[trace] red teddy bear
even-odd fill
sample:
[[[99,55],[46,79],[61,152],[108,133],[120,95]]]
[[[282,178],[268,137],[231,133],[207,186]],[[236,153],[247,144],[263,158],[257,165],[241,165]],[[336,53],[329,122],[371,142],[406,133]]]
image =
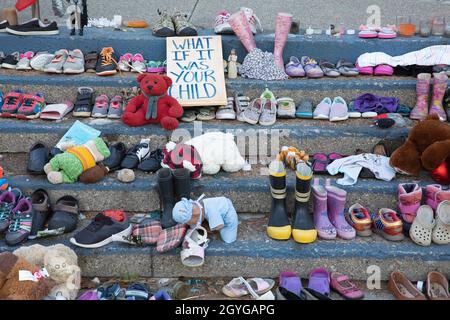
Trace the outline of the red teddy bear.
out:
[[[178,118],[182,116],[183,112],[183,108],[176,99],[167,94],[168,88],[172,85],[172,81],[169,77],[156,74],[140,74],[137,79],[142,90],[142,94],[132,99],[126,107],[122,116],[122,121],[129,126],[142,126],[147,124],[160,123],[163,128],[167,130],[173,130],[177,128],[179,124]]]

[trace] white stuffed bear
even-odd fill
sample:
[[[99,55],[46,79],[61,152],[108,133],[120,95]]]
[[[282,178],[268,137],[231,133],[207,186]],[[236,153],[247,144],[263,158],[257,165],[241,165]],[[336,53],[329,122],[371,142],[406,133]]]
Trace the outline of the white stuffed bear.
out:
[[[204,174],[213,175],[219,172],[221,168],[227,172],[236,172],[242,169],[246,165],[246,161],[241,155],[235,142],[233,134],[229,133],[215,132],[208,132],[185,142],[185,144],[194,146],[200,156],[203,163],[202,171]]]
[[[78,259],[76,253],[71,249],[65,245],[59,244],[47,247],[37,244],[26,247],[22,247],[13,252],[14,254],[37,266],[45,267],[50,277],[56,284],[49,295],[56,299],[75,300],[78,294],[81,280],[81,271],[78,265]]]

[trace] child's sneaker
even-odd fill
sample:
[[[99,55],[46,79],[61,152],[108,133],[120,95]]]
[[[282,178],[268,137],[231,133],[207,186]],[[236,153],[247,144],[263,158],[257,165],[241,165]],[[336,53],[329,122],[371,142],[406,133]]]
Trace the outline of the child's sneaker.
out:
[[[372,220],[368,210],[358,203],[352,205],[345,214],[345,218],[348,223],[356,230],[356,234],[361,237],[367,237],[372,235],[371,224],[372,226]]]
[[[1,114],[0,112],[1,117],[15,117],[16,114],[23,101],[23,93],[17,92],[10,92],[5,96],[3,105],[1,109]]]
[[[1,233],[7,230],[10,224],[12,217],[12,212],[18,200],[17,197],[15,193],[10,191],[4,191],[4,192],[0,194],[0,233]]]
[[[156,21],[153,26],[152,31],[154,36],[163,37],[168,37],[175,36],[175,28],[171,18],[167,11],[163,10],[162,11],[158,9],[158,13],[160,16],[159,20]]]
[[[34,54],[31,50],[27,52],[20,55],[20,59],[18,63],[17,62],[16,70],[30,70],[32,69],[30,65],[31,60],[34,56]]]
[[[139,144],[127,151],[127,153],[121,163],[121,167],[123,168],[132,169],[136,168],[141,162],[149,157],[151,153],[150,146],[150,139],[142,139]]]
[[[54,57],[51,62],[44,67],[43,71],[49,73],[63,74],[63,67],[68,57],[69,53],[66,49],[63,49],[56,52]]]
[[[225,10],[221,10],[216,14],[215,21],[214,32],[217,34],[233,34],[233,30],[230,25],[228,21],[230,17],[230,13],[229,12]]]
[[[108,111],[107,117],[111,119],[120,119],[121,115],[122,117],[123,109],[123,103],[124,105],[123,99],[120,95],[116,95],[111,99]]]
[[[241,7],[240,10],[243,11],[250,25],[250,28],[253,34],[257,34],[259,32],[263,32],[263,29],[260,20],[254,13],[252,9],[244,7]]]
[[[53,54],[51,54],[47,52],[39,52],[35,54],[35,56],[31,59],[30,64],[31,68],[37,71],[44,71],[44,67],[49,64],[50,64],[53,59],[56,56]]]
[[[140,73],[146,72],[147,68],[145,61],[142,55],[140,54],[135,54],[133,57],[132,61],[132,65],[131,72],[142,72]]]
[[[130,71],[130,66],[132,63],[133,55],[130,53],[126,53],[120,57],[118,66],[121,71],[128,72]]]
[[[23,96],[23,100],[21,105],[16,114],[16,118],[24,120],[27,120],[39,118],[41,111],[45,106],[45,101],[42,94],[38,93],[34,95],[30,94],[26,94]]]
[[[387,240],[392,241],[400,241],[404,239],[403,228],[402,221],[398,218],[397,213],[393,210],[386,208],[381,208],[379,212],[371,214],[372,220],[372,227],[373,231],[381,236]]]
[[[16,69],[18,63],[20,58],[20,56],[19,52],[15,52],[9,55],[8,55],[4,58],[1,67],[7,69]]]
[[[7,245],[12,246],[16,245],[26,240],[30,234],[32,225],[33,214],[33,210],[31,202],[29,199],[24,198],[19,201],[17,205],[12,211],[12,218],[7,232],[5,236],[5,241]]]
[[[103,118],[107,117],[109,104],[109,97],[104,94],[102,94],[95,99],[95,103],[91,116],[94,118]]]
[[[187,15],[179,11],[176,11],[172,16],[172,20],[175,27],[176,35],[179,36],[197,36],[197,31],[193,24],[188,20]]]
[[[79,74],[84,72],[85,71],[84,64],[85,66],[84,56],[81,50],[77,49],[68,52],[68,56],[63,66],[64,73],[67,74]]]
[[[416,216],[417,211],[421,204],[422,194],[422,190],[417,183],[413,183],[398,184],[398,210],[400,213],[403,220],[404,221],[409,224],[412,224]]]
[[[99,57],[96,68],[96,74],[100,76],[107,76],[114,75],[117,73],[118,63],[117,61],[118,59],[117,55],[112,47],[106,47],[102,49],[102,50]]]
[[[434,184],[426,186],[426,204],[433,208],[434,211],[436,211],[440,203],[446,200],[450,200],[450,189],[443,190],[442,186],[438,184]]]

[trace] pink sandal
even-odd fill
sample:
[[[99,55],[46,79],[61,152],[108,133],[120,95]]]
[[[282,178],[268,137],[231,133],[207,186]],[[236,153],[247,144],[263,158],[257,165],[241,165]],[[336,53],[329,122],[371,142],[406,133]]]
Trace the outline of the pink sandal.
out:
[[[331,288],[345,298],[351,300],[358,300],[364,298],[364,294],[354,283],[350,281],[349,277],[340,273],[334,272],[330,274],[331,282]]]

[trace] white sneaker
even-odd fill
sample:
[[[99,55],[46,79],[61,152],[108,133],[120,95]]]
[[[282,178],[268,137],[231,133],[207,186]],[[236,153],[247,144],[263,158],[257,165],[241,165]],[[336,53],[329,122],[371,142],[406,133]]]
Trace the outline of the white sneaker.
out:
[[[45,66],[49,64],[53,59],[55,56],[54,54],[50,54],[47,52],[39,52],[31,59],[30,64],[31,68],[38,71],[43,71]]]
[[[229,12],[225,10],[221,10],[216,14],[214,32],[217,34],[233,34],[233,31],[228,21],[230,17],[230,16]]]
[[[147,67],[146,66],[145,61],[142,55],[140,54],[136,54],[133,56],[132,63],[133,68],[131,68],[131,72],[146,72]]]
[[[120,57],[119,61],[118,66],[121,71],[128,72],[130,71],[130,66],[132,63],[133,55],[130,53],[126,53]]]
[[[34,55],[34,52],[30,51],[27,52],[20,55],[20,59],[16,67],[16,70],[31,70],[30,62]]]
[[[150,139],[141,139],[140,143],[137,148],[136,151],[136,156],[138,157],[139,161],[139,163],[143,160],[147,159],[150,155],[151,152],[150,147]]]
[[[250,25],[251,30],[253,34],[257,34],[259,32],[263,32],[263,29],[260,20],[254,13],[252,9],[245,7],[241,7],[240,10],[243,11]]]

